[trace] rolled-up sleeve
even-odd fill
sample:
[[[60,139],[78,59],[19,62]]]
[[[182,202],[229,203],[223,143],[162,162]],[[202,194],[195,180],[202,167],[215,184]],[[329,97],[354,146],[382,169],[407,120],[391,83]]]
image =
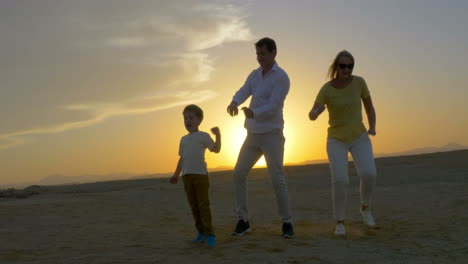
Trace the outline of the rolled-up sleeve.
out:
[[[283,105],[286,97],[289,91],[290,85],[290,81],[287,74],[282,74],[275,83],[272,93],[267,104],[265,104],[257,108],[252,110],[254,114],[254,119],[266,119],[270,118],[275,115],[280,111],[282,111]]]

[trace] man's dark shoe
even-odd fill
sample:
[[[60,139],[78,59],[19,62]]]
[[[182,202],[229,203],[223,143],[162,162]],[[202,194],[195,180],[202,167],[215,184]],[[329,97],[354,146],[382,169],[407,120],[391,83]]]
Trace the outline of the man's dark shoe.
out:
[[[294,232],[293,227],[291,223],[283,223],[282,228],[282,233],[283,233],[282,237],[285,238],[294,238]]]
[[[244,220],[240,219],[237,224],[235,229],[232,235],[241,236],[245,234],[246,232],[250,232],[250,226],[248,220],[246,223]]]

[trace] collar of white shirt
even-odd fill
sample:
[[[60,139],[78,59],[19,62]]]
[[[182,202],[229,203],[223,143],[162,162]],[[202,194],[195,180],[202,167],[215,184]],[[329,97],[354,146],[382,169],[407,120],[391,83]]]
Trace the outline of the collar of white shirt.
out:
[[[267,74],[267,75],[271,73],[269,72],[273,72],[271,71],[275,72],[279,70],[279,67],[276,61],[275,63],[271,69]],[[261,66],[257,69],[257,71],[261,78],[263,75],[262,76],[263,68]]]

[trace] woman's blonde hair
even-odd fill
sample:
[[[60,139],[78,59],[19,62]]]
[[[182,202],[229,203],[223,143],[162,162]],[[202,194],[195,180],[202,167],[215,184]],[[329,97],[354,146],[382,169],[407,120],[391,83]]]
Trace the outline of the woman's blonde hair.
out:
[[[336,55],[336,56],[333,62],[329,67],[327,77],[331,80],[338,77],[338,72],[337,70],[338,66],[338,62],[341,57],[347,57],[351,59],[353,64],[355,63],[355,61],[353,55],[349,52],[345,50],[341,51]]]

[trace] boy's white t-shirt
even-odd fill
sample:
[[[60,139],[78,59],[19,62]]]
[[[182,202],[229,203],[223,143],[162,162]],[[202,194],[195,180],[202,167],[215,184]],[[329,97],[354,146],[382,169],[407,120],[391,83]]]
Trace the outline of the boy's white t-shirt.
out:
[[[181,157],[181,161],[182,175],[191,174],[202,174],[207,175],[207,165],[205,161],[204,155],[206,149],[212,150],[214,146],[214,142],[208,133],[200,131],[190,133],[182,137],[180,142],[179,149],[179,156]]]

